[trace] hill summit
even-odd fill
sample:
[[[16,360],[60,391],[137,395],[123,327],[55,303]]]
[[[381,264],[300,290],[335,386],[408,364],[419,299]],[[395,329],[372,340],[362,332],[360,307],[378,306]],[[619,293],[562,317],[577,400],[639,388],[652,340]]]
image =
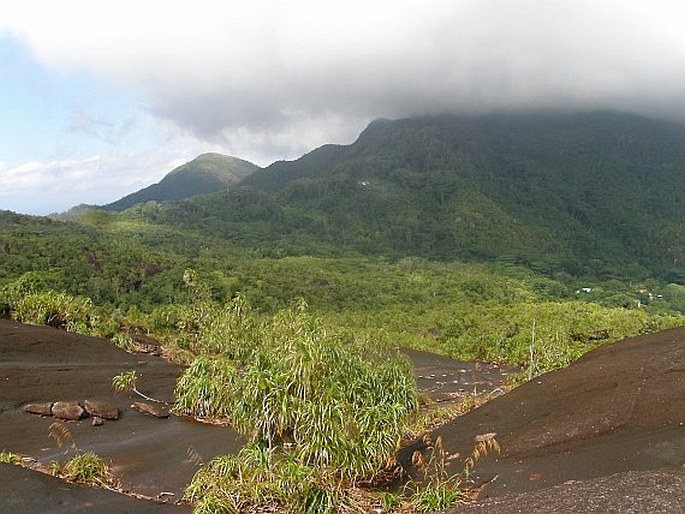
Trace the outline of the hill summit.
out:
[[[216,153],[205,153],[171,171],[159,182],[124,197],[103,207],[108,210],[117,211],[122,211],[136,204],[152,201],[160,202],[186,199],[194,196],[223,190],[259,169],[257,165],[241,159]]]

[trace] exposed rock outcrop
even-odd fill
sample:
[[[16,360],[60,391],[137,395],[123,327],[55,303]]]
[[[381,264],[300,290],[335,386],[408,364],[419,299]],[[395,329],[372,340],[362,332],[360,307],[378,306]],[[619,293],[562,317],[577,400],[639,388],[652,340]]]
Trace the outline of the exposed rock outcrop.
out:
[[[23,406],[24,411],[28,413],[54,417],[66,420],[76,420],[90,416],[102,419],[115,420],[119,418],[119,408],[114,404],[97,400],[87,399],[81,402],[71,401],[45,402],[30,403]]]

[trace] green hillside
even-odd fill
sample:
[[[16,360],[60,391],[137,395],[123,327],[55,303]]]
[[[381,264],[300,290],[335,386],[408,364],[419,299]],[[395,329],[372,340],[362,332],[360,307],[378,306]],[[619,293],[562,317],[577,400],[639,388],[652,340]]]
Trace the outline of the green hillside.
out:
[[[684,281],[685,234],[685,126],[628,115],[606,112],[580,114],[546,113],[465,117],[447,116],[373,122],[351,146],[324,146],[293,162],[278,162],[247,177],[235,188],[184,202],[134,208],[126,216],[170,226],[181,226],[232,241],[267,255],[379,255],[395,258],[415,256],[446,261],[457,259],[519,263],[545,273],[561,272],[607,278],[653,274],[672,281]]]
[[[128,208],[136,204],[151,201],[163,202],[167,201],[180,200],[194,196],[222,190],[235,183],[257,170],[259,167],[247,161],[214,153],[203,154],[171,171],[158,183],[147,187],[104,206],[106,210],[120,211]]]

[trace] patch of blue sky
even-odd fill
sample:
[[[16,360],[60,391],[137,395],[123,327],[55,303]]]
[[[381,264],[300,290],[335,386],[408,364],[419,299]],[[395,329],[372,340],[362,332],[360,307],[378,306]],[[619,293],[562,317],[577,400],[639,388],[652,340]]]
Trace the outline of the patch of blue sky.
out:
[[[132,92],[120,89],[115,90],[100,79],[84,71],[63,72],[46,68],[36,61],[28,48],[18,39],[9,34],[0,33],[0,161],[9,167],[30,161],[48,161],[71,158],[81,158],[103,153],[134,152],[155,144],[156,138],[149,128]]]

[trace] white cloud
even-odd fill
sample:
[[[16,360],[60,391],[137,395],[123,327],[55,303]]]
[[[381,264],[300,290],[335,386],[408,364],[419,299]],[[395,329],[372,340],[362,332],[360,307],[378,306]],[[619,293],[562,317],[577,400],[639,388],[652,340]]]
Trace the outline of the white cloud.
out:
[[[321,137],[349,137],[351,123],[357,132],[368,119],[379,116],[401,116],[442,109],[475,110],[513,106],[566,105],[671,112],[673,102],[685,101],[685,7],[674,0],[617,1],[613,0],[464,0],[346,2],[337,4],[309,1],[197,2],[122,1],[108,4],[78,1],[66,3],[22,2],[7,8],[6,24],[25,37],[42,63],[66,72],[84,68],[141,91],[150,110],[204,138],[259,139],[268,136],[286,142],[299,125],[320,125],[317,131]]]

